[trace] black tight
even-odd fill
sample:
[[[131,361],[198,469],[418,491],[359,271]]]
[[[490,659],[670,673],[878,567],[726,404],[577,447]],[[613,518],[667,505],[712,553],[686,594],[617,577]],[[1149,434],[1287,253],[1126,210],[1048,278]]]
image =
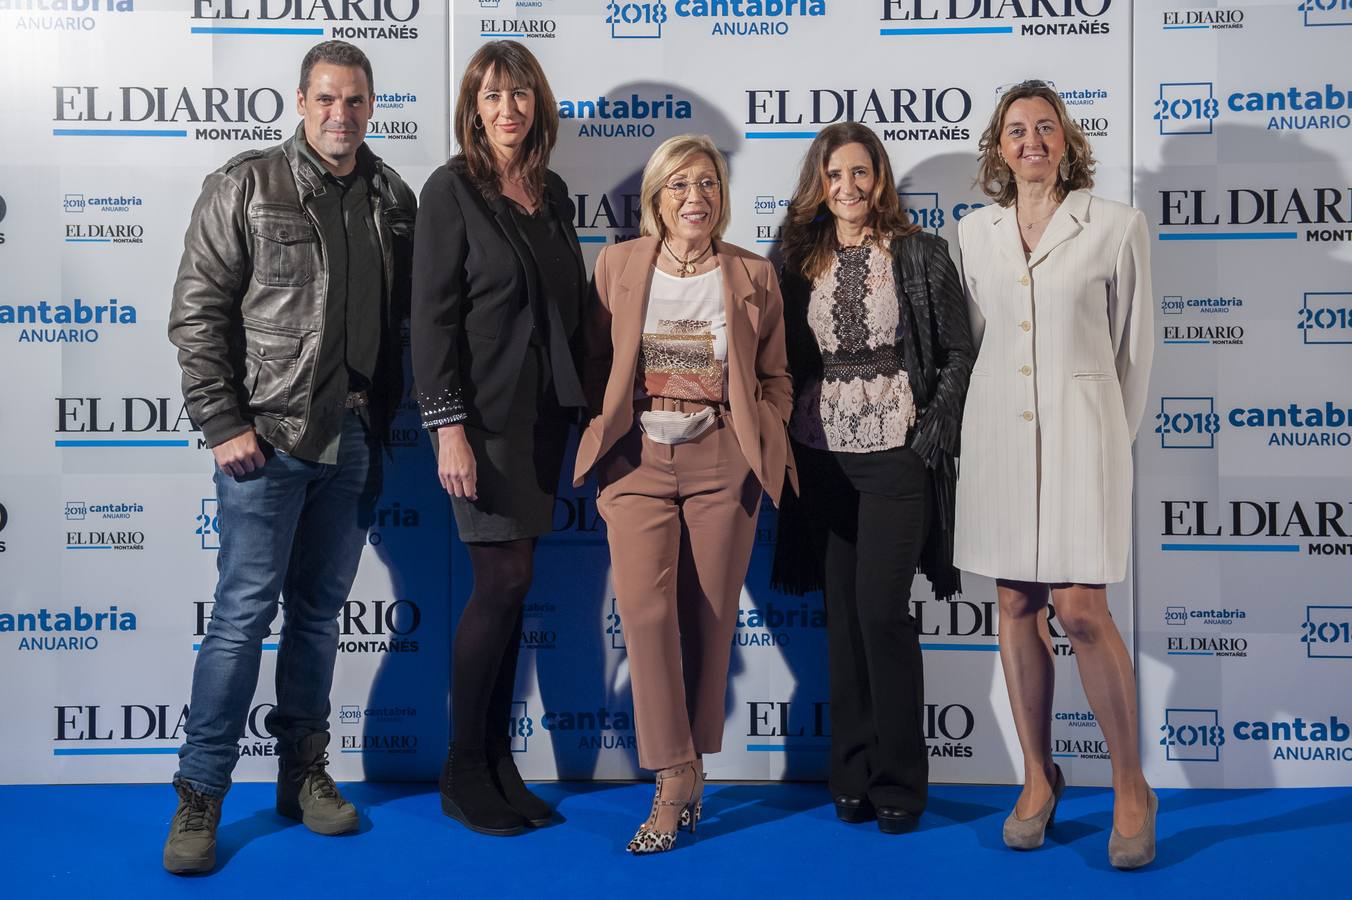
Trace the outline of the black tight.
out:
[[[452,709],[453,741],[459,751],[472,754],[486,751],[491,758],[505,752],[509,746],[508,725],[520,643],[523,603],[533,576],[532,562],[535,538],[501,542],[467,544],[474,580],[472,593],[455,629],[452,660]]]

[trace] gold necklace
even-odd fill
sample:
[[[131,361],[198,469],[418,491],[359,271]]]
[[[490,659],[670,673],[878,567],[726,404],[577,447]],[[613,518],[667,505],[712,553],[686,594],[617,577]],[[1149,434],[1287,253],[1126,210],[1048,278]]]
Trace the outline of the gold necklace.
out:
[[[663,239],[662,245],[678,267],[678,277],[684,278],[695,273],[696,265],[712,248],[712,240],[697,256],[678,257]]]
[[[1036,225],[1041,224],[1049,220],[1059,208],[1059,202],[1052,210],[1050,213],[1041,219],[1025,224],[1021,223],[1024,230],[1032,232],[1031,231]],[[1016,219],[1017,217],[1017,208],[1016,210]]]

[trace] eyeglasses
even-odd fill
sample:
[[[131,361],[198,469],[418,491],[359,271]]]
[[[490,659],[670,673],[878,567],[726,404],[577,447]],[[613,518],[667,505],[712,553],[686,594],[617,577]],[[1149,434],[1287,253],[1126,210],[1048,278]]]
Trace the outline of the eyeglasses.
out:
[[[693,183],[682,180],[678,180],[665,185],[664,188],[672,193],[673,198],[678,201],[684,200],[689,194],[692,186],[705,198],[713,197],[717,192],[721,182],[717,180],[707,178]]]

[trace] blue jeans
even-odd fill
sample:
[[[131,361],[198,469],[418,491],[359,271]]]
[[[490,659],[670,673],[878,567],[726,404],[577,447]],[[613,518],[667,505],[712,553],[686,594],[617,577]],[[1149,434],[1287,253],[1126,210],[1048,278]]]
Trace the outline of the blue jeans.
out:
[[[328,731],[329,698],[339,638],[338,619],[351,588],[380,490],[381,462],[378,449],[356,412],[346,413],[336,464],[311,463],[266,447],[266,465],[239,479],[216,470],[220,542],[214,609],[194,667],[189,714],[176,779],[207,795],[220,796],[228,790],[258,677],[263,642],[276,615],[280,594],[284,613],[276,666],[276,705],[265,718],[265,729],[278,740],[278,753],[285,754],[307,735]]]

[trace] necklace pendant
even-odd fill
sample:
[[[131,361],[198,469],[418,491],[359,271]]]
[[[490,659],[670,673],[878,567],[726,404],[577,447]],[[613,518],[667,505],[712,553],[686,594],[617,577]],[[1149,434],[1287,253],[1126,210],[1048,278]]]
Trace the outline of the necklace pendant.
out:
[[[690,262],[685,262],[683,266],[683,275],[693,275],[695,271],[695,267],[694,263]]]

